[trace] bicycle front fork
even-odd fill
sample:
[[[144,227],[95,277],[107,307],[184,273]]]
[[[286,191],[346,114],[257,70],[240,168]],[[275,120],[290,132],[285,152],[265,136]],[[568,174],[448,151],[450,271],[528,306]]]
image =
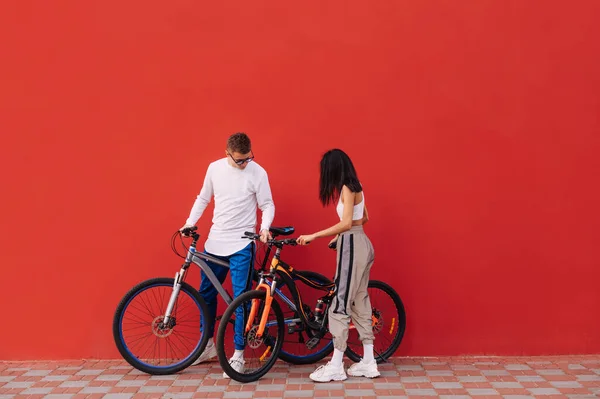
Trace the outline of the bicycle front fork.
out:
[[[173,290],[170,297],[164,317],[163,324],[168,325],[176,302],[181,288],[181,284],[184,282],[187,270],[191,262],[195,252],[195,248],[192,246],[190,246],[185,262],[181,269],[176,274],[174,279]]]
[[[271,303],[273,299],[273,295],[276,289],[277,280],[273,280],[271,285],[265,283],[265,279],[263,275],[260,280],[256,290],[264,290],[266,294],[265,299],[265,305],[260,316],[260,321],[258,327],[257,334],[256,334],[258,338],[261,338],[263,334],[266,327],[267,323],[268,316],[271,308]],[[248,320],[246,326],[246,334],[252,328],[254,319],[257,315],[260,305],[258,299],[253,299]]]

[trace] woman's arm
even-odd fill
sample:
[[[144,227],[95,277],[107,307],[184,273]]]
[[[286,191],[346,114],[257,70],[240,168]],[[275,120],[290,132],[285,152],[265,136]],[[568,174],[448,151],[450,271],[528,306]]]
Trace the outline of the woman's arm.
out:
[[[365,204],[364,211],[362,222],[363,225],[367,223],[369,219],[368,213],[366,205]]]
[[[310,235],[302,235],[297,240],[298,244],[304,245],[318,238],[330,236],[339,234],[349,230],[352,226],[352,222],[354,203],[356,193],[353,192],[345,186],[343,186],[341,196],[342,194],[343,211],[342,220],[338,223],[326,229]]]

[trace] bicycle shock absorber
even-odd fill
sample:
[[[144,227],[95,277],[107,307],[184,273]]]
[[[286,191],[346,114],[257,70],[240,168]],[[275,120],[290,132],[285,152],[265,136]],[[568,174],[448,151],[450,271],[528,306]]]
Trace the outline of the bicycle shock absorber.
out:
[[[174,308],[175,304],[181,288],[181,282],[180,280],[182,276],[178,271],[174,280],[173,289],[165,312],[163,324],[168,325],[170,321],[172,312]]]
[[[316,322],[320,322],[321,318],[322,319],[324,311],[324,303],[322,299],[318,299],[317,303],[314,310],[314,318]]]
[[[314,322],[320,325],[321,328],[313,335],[313,337],[308,340],[305,344],[309,350],[313,350],[318,344],[323,337],[325,332],[323,329],[323,324],[325,320],[324,316],[326,305],[327,305],[323,298],[319,298],[315,307],[314,312]]]

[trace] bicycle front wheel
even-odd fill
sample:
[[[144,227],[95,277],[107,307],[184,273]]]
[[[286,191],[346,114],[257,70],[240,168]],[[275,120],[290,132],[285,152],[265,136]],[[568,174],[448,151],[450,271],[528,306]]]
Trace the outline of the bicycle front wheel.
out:
[[[279,305],[275,300],[271,301],[270,309],[267,315],[265,327],[263,333],[259,335],[259,328],[266,304],[266,291],[254,290],[240,295],[228,306],[221,319],[217,335],[217,352],[219,361],[224,372],[233,379],[243,383],[256,381],[266,374],[274,364],[279,354],[283,340],[285,324],[283,315]]]
[[[176,373],[190,366],[198,357],[204,349],[208,340],[208,335],[202,332],[202,318],[208,314],[206,304],[195,289],[186,283],[182,283],[169,321],[165,323],[165,313],[174,287],[174,278],[155,278],[143,282],[135,286],[123,297],[116,310],[113,321],[113,337],[120,353],[127,362],[140,371],[154,375],[163,375]]]

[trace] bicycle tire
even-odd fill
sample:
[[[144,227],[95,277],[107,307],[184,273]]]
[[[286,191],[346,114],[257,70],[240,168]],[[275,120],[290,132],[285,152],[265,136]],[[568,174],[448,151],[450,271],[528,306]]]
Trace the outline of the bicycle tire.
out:
[[[377,363],[382,363],[394,354],[401,342],[405,333],[406,323],[406,315],[404,306],[399,295],[391,286],[384,282],[376,280],[370,280],[367,288],[374,288],[382,290],[391,298],[395,305],[398,312],[398,330],[390,346],[382,353],[376,353],[375,356]],[[355,362],[359,362],[362,357],[348,346],[345,352],[346,356]]]
[[[138,295],[152,287],[159,286],[163,286],[172,288],[174,284],[174,278],[154,278],[141,282],[128,291],[117,306],[113,319],[113,338],[122,357],[133,367],[145,373],[153,375],[164,375],[173,374],[183,370],[192,365],[206,347],[208,340],[208,335],[203,333],[198,343],[193,351],[185,358],[179,362],[171,366],[153,366],[138,359],[129,349],[124,341],[122,330],[122,324],[124,312],[131,301]],[[199,294],[197,290],[188,284],[184,282],[181,285],[181,290],[187,294],[194,300],[202,315],[208,314],[207,305]]]
[[[217,335],[217,343],[216,341],[218,359],[223,371],[231,378],[239,382],[244,383],[256,381],[266,374],[272,367],[278,358],[282,344],[285,326],[283,314],[277,301],[271,301],[271,307],[275,314],[277,321],[277,342],[272,350],[273,354],[265,364],[256,371],[248,374],[240,373],[233,369],[230,364],[224,349],[224,338],[226,333],[226,329],[231,319],[235,314],[236,309],[244,303],[256,299],[265,300],[266,292],[262,290],[251,290],[239,296],[231,302],[222,316]]]

